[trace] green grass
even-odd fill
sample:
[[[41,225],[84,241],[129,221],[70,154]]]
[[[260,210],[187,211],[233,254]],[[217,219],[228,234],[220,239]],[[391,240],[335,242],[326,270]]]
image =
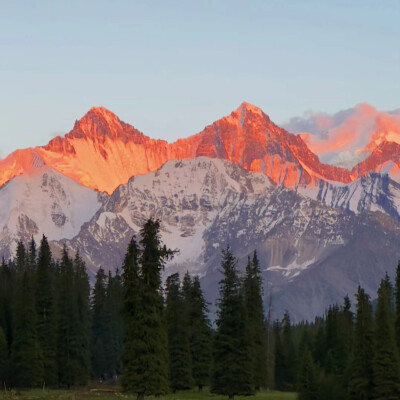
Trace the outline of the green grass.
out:
[[[26,391],[22,390],[18,390],[5,392],[0,392],[0,400],[89,400],[136,400],[136,395],[130,395],[117,391],[108,392],[106,387],[102,388],[97,388],[98,391],[91,391],[88,389],[82,389],[66,391],[67,390],[42,390],[38,389]],[[195,390],[178,392],[159,397],[157,400],[227,400],[228,396],[215,395],[211,394],[206,389],[201,392]],[[247,397],[241,396],[235,396],[235,400],[296,400],[296,394],[271,391],[269,392],[264,391],[258,393],[254,396]],[[155,399],[155,397],[151,396],[145,399]]]

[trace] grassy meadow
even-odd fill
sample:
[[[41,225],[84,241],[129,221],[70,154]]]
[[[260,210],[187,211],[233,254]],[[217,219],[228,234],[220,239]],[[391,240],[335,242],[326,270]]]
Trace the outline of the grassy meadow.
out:
[[[95,389],[59,390],[43,390],[39,389],[26,391],[22,390],[0,392],[0,400],[37,400],[41,399],[50,400],[108,400],[129,399],[136,400],[136,394],[130,395],[114,389],[97,388]],[[195,390],[172,393],[158,398],[158,400],[227,400],[228,396],[216,395],[211,394],[208,390],[205,389],[201,392]],[[271,391],[268,392],[264,391],[258,393],[254,396],[235,396],[235,400],[296,400],[296,394]],[[146,398],[151,399],[155,399],[155,397],[151,396]]]

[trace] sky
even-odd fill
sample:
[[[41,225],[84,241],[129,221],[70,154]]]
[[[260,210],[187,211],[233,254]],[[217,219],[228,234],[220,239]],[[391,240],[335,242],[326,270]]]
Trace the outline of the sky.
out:
[[[379,110],[391,110],[400,108],[400,1],[348,0],[322,1],[318,0],[210,1],[118,1],[86,0],[62,2],[0,0],[0,158],[16,149],[45,144],[56,135],[64,135],[93,106],[104,106],[150,137],[171,141],[197,133],[207,125],[236,109],[243,100],[252,103],[263,109],[275,123],[281,124],[307,111],[332,113],[363,103],[370,103]]]

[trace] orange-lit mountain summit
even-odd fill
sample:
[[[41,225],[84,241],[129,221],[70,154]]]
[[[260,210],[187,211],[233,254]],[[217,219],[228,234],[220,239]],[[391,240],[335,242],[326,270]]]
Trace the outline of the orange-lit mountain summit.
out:
[[[350,147],[341,146],[339,151],[356,150],[360,144],[368,150],[352,171],[323,163],[309,147],[299,130],[293,129],[295,135],[276,125],[257,107],[244,102],[229,115],[208,126],[200,133],[173,143],[149,138],[104,108],[93,108],[79,120],[65,137],[56,137],[46,146],[16,151],[0,162],[0,255],[7,259],[14,254],[19,240],[27,243],[33,238],[38,241],[43,233],[48,237],[55,255],[66,245],[72,253],[78,250],[92,274],[101,266],[110,269],[120,266],[129,240],[150,216],[162,220],[162,238],[169,248],[180,248],[180,253],[166,267],[168,272],[187,271],[201,275],[210,302],[215,301],[221,250],[230,244],[243,265],[256,248],[263,266],[264,280],[274,286],[276,311],[291,309],[295,319],[312,319],[323,312],[328,305],[341,300],[348,293],[353,293],[359,284],[374,292],[381,277],[400,256],[397,244],[400,240],[400,192],[399,179],[400,138],[396,125],[377,123],[374,114],[368,121],[366,142],[354,141]],[[317,137],[342,140],[346,126],[354,126],[355,114],[360,124],[358,132],[364,134],[365,108],[346,111],[345,117],[331,123],[334,131]]]
[[[0,162],[0,186],[15,176],[25,173],[33,174],[40,166],[46,165],[60,172],[85,186],[111,194],[119,185],[124,184],[133,176],[157,170],[167,161],[177,159],[187,159],[204,156],[229,160],[239,164],[246,170],[264,173],[275,183],[290,187],[309,185],[320,179],[344,183],[348,183],[371,171],[379,170],[383,164],[391,161],[396,165],[399,161],[399,145],[392,142],[390,146],[384,141],[372,155],[351,171],[322,163],[319,159],[307,146],[300,135],[294,135],[274,124],[262,110],[255,106],[244,102],[232,113],[208,126],[200,133],[172,143],[147,137],[132,126],[122,121],[113,113],[102,107],[94,107],[79,120],[65,137],[56,137],[45,146],[16,151]],[[391,147],[387,153],[380,150]]]

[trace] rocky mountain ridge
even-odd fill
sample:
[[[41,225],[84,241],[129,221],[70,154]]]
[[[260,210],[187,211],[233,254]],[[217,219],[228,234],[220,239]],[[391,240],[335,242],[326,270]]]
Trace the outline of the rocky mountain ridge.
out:
[[[352,294],[361,282],[369,289],[376,290],[380,277],[385,271],[395,267],[388,261],[399,256],[399,250],[394,245],[400,238],[400,225],[389,216],[381,212],[370,212],[367,208],[362,212],[354,212],[345,206],[331,207],[273,183],[261,173],[251,173],[232,162],[201,157],[196,159],[167,162],[159,171],[131,178],[127,185],[120,186],[103,204],[88,223],[84,224],[79,234],[70,240],[53,243],[54,249],[61,249],[64,243],[75,251],[79,251],[93,272],[101,265],[106,268],[116,268],[121,266],[126,247],[132,235],[136,235],[148,217],[160,218],[162,239],[169,247],[180,249],[179,255],[166,266],[165,276],[177,271],[183,273],[188,270],[192,273],[200,275],[209,300],[213,305],[217,294],[217,284],[220,279],[219,269],[221,250],[229,244],[240,261],[240,266],[244,267],[248,255],[257,249],[264,271],[265,293],[274,296],[274,315],[279,317],[286,307],[297,320],[304,318],[310,319],[319,314],[332,302],[339,301],[347,294]],[[348,259],[343,255],[350,245],[359,247],[363,245],[369,248],[369,263],[363,268],[358,263],[356,255]],[[298,294],[304,291],[307,286],[313,295],[299,299]],[[332,266],[328,259],[340,260],[340,265]],[[310,270],[314,271],[309,283],[305,277]],[[369,207],[373,209],[375,203],[372,197]]]
[[[188,270],[201,276],[209,301],[215,300],[221,250],[230,243],[243,266],[248,255],[256,248],[264,268],[265,294],[273,297],[276,317],[287,307],[296,319],[310,318],[323,312],[326,306],[355,291],[359,283],[374,294],[380,278],[386,271],[393,272],[400,253],[397,249],[400,229],[400,187],[398,170],[400,163],[400,146],[394,142],[382,141],[367,158],[350,171],[321,163],[299,135],[293,135],[271,122],[268,116],[255,106],[244,102],[237,110],[206,128],[198,134],[171,144],[149,138],[104,108],[92,108],[64,138],[55,138],[47,146],[17,151],[0,162],[0,256],[8,257],[14,252],[17,239],[28,241],[32,236],[38,241],[44,232],[48,237],[56,254],[66,242],[71,250],[80,251],[92,273],[100,266],[109,269],[119,268],[129,240],[150,216],[162,220],[162,238],[168,246],[180,249],[180,254],[167,266],[166,273]]]

